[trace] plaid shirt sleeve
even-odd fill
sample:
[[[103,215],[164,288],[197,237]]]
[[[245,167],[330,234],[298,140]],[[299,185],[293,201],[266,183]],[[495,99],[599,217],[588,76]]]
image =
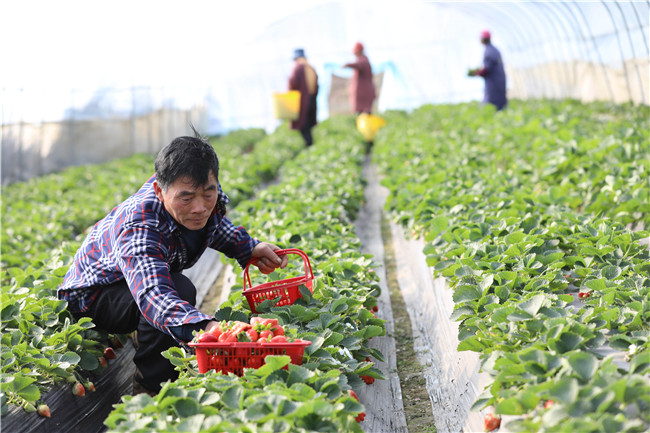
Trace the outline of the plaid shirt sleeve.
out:
[[[227,257],[236,259],[242,268],[245,268],[251,257],[254,247],[261,242],[252,238],[248,233],[243,226],[235,226],[228,218],[223,217],[219,224],[213,241],[210,246],[226,255]]]
[[[235,226],[229,219],[222,215],[217,226],[216,232],[209,247],[221,252],[229,258],[235,258],[242,268],[245,268],[251,257],[254,247],[261,242],[252,238],[247,232],[243,226]],[[223,191],[220,182],[218,188],[219,199],[224,206],[230,202],[229,198]]]
[[[124,276],[139,307],[144,317],[151,325],[164,332],[173,335],[168,328],[212,319],[212,317],[204,314],[199,311],[188,302],[179,298],[171,278],[169,266],[165,259],[170,253],[170,245],[156,228],[141,223],[126,226],[117,240],[116,247],[113,252],[115,261]]]

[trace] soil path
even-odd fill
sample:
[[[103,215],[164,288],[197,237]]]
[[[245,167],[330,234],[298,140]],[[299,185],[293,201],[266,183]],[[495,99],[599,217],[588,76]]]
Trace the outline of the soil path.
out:
[[[381,232],[381,217],[387,191],[380,187],[375,168],[366,157],[363,170],[363,174],[367,181],[365,193],[366,204],[359,211],[355,225],[355,231],[361,241],[363,253],[372,254],[376,265],[374,269],[380,279],[379,283],[382,292],[378,300],[378,308],[377,317],[386,320],[386,336],[373,338],[370,345],[377,348],[384,354],[385,362],[376,361],[376,365],[387,380],[377,380],[371,385],[363,387],[358,393],[361,402],[366,408],[366,416],[361,425],[364,431],[372,433],[397,433],[408,432],[405,416],[399,377],[397,373],[396,345],[394,335],[393,313],[391,307],[390,292],[387,286],[384,259],[384,247]]]
[[[423,252],[424,244],[422,240],[407,239],[401,227],[391,224],[391,229],[396,260],[398,282],[412,326],[415,350],[422,366],[428,392],[435,419],[435,424],[438,432],[474,432],[483,430],[482,413],[469,411],[472,405],[487,383],[487,375],[479,373],[480,362],[478,354],[474,352],[457,352],[459,323],[449,319],[454,307],[451,291],[443,278],[433,279],[433,272],[427,265]]]

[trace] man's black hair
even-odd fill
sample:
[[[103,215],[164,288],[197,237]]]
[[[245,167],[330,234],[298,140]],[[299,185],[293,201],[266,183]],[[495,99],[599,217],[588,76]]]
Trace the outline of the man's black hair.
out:
[[[158,153],[154,166],[157,180],[161,188],[165,190],[179,178],[188,177],[192,180],[193,186],[198,187],[207,183],[210,171],[212,171],[218,182],[219,168],[219,163],[217,155],[214,149],[206,139],[202,138],[192,124],[190,126],[195,135],[178,137],[173,140]]]

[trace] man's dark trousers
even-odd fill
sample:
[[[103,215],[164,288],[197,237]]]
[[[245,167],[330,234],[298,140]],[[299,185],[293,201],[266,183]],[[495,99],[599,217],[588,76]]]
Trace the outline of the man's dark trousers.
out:
[[[96,325],[97,329],[116,334],[128,334],[137,330],[136,352],[133,359],[137,369],[135,380],[148,390],[158,392],[161,388],[160,384],[168,380],[174,380],[178,378],[178,373],[170,362],[160,353],[179,344],[174,338],[150,325],[143,317],[131,293],[126,281],[123,280],[102,288],[94,301],[86,312],[75,314],[75,318],[90,317]],[[182,273],[171,273],[172,279],[180,298],[195,305],[196,301],[196,289],[192,282]]]

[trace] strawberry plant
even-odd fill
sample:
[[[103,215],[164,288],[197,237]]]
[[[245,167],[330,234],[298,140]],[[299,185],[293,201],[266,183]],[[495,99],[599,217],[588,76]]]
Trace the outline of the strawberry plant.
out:
[[[2,187],[3,198],[1,215],[3,227],[1,249],[3,265],[25,269],[32,259],[46,260],[52,250],[62,243],[75,240],[80,242],[86,230],[115,206],[139,188],[152,173],[155,155],[135,155],[103,164],[71,167],[59,173],[55,173]],[[234,132],[211,141],[221,160],[221,171],[224,189],[229,193],[233,204],[250,194],[259,183],[272,177],[284,160],[301,149],[299,139],[295,139],[286,132],[272,137],[265,137],[264,131],[255,129]],[[264,170],[257,168],[263,160]],[[277,146],[277,141],[282,141],[283,146]]]
[[[304,365],[320,369],[337,368],[346,373],[352,386],[360,386],[362,375],[383,378],[378,370],[366,358],[370,356],[383,360],[382,354],[367,347],[367,341],[371,338],[385,333],[383,321],[375,318],[370,310],[378,293],[377,277],[371,270],[372,261],[359,253],[359,241],[352,228],[352,221],[362,201],[363,193],[360,168],[363,160],[363,152],[354,136],[344,135],[349,127],[345,119],[330,119],[321,129],[327,128],[328,137],[339,149],[333,153],[328,145],[317,146],[282,168],[283,183],[266,189],[253,201],[243,202],[232,212],[252,230],[266,231],[272,236],[269,240],[280,245],[306,247],[305,251],[314,265],[315,284],[313,296],[307,289],[301,290],[302,296],[292,306],[274,307],[271,299],[256,306],[257,311],[267,312],[278,317],[286,324],[297,327],[299,338],[312,341],[312,346],[307,347]],[[253,285],[269,279],[282,280],[301,272],[301,263],[289,262],[298,266],[277,271],[267,276],[254,276]],[[249,306],[242,299],[241,290],[235,290],[223,306],[250,313]]]
[[[376,318],[370,309],[375,304],[379,288],[370,258],[359,253],[359,241],[354,233],[352,222],[363,196],[361,177],[362,148],[357,141],[349,119],[331,119],[319,125],[318,131],[326,132],[314,146],[283,166],[281,173],[283,181],[262,191],[254,200],[243,201],[232,211],[233,217],[247,226],[251,233],[264,232],[268,240],[284,247],[295,246],[305,250],[313,265],[315,278],[313,292],[302,285],[301,296],[292,305],[274,306],[274,300],[267,300],[256,305],[260,317],[277,321],[288,335],[312,342],[305,349],[301,366],[289,365],[288,370],[279,370],[262,383],[252,381],[250,377],[268,374],[269,356],[261,368],[243,368],[241,377],[209,373],[195,377],[196,356],[179,348],[167,351],[165,355],[181,372],[181,379],[165,386],[184,386],[186,380],[197,380],[208,389],[226,380],[233,386],[257,387],[254,394],[260,398],[245,397],[243,401],[267,411],[269,391],[295,388],[300,381],[301,394],[317,396],[324,399],[317,415],[307,412],[307,419],[288,424],[276,410],[270,417],[260,416],[263,426],[253,423],[249,417],[254,413],[238,405],[240,415],[233,424],[218,424],[217,431],[267,431],[294,424],[297,429],[324,431],[359,431],[358,420],[364,409],[348,392],[351,388],[365,386],[362,378],[384,379],[369,357],[383,360],[383,355],[366,344],[372,337],[385,334],[384,321]],[[114,431],[131,431],[149,419],[148,411],[141,403],[127,397],[105,423]],[[240,276],[227,301],[214,313],[218,320],[253,322],[250,307],[240,291],[243,284]],[[253,285],[269,279],[280,280],[305,272],[301,265],[290,261],[290,265],[269,275],[252,275]],[[351,407],[340,416],[326,408],[338,402]],[[303,401],[301,395],[288,395],[286,405],[301,407]],[[205,407],[200,396],[192,396],[198,407]],[[323,388],[325,382],[304,379],[311,377],[320,378],[330,384]],[[188,418],[179,417],[177,423],[188,422]],[[228,396],[221,390],[218,398],[222,399]],[[337,384],[325,378],[336,378]],[[154,428],[170,428],[161,424]],[[232,418],[225,412],[224,419]]]
[[[62,172],[3,187],[2,220],[3,225],[1,286],[2,314],[2,415],[7,414],[10,405],[31,409],[44,392],[63,383],[81,380],[89,373],[100,374],[112,353],[103,354],[110,336],[94,331],[91,320],[83,319],[75,323],[62,301],[56,300],[56,291],[87,228],[140,186],[152,172],[153,156],[137,155],[105,164],[70,168]],[[285,160],[304,148],[301,139],[283,130],[271,139],[260,130],[236,132],[212,141],[219,155],[227,155],[220,171],[221,177],[227,179],[246,179],[245,187],[231,195],[233,205],[252,192],[253,187],[271,176]],[[259,165],[260,160],[265,160],[264,171],[257,172],[251,167]],[[28,219],[23,216],[28,213],[35,217]]]
[[[510,429],[526,431],[561,428],[576,431],[592,431],[605,424],[607,430],[636,431],[649,428],[648,399],[636,397],[650,392],[644,378],[650,371],[647,322],[650,315],[649,249],[639,242],[650,234],[632,228],[650,223],[648,177],[650,156],[647,107],[612,106],[598,103],[582,105],[571,101],[529,101],[515,104],[497,115],[474,104],[423,107],[411,114],[395,113],[375,143],[375,158],[386,175],[383,183],[392,191],[387,204],[394,217],[414,235],[426,239],[424,253],[435,274],[448,278],[456,305],[451,318],[460,322],[458,350],[469,350],[481,353],[481,368],[494,379],[474,405],[476,409],[492,405],[500,415],[526,415],[507,424]],[[607,354],[610,349],[625,351],[629,364],[619,368]],[[554,400],[553,408],[544,409],[543,400]]]
[[[268,356],[264,366],[256,370],[246,369],[243,378],[212,373],[200,376],[185,376],[172,383],[165,384],[159,394],[154,397],[144,394],[133,397],[125,395],[123,403],[117,404],[105,423],[111,431],[132,432],[145,430],[150,431],[188,431],[253,432],[280,431],[363,432],[355,418],[363,411],[363,407],[346,390],[348,386],[344,377],[336,369],[325,372],[312,371],[300,366],[289,364],[289,356]]]

